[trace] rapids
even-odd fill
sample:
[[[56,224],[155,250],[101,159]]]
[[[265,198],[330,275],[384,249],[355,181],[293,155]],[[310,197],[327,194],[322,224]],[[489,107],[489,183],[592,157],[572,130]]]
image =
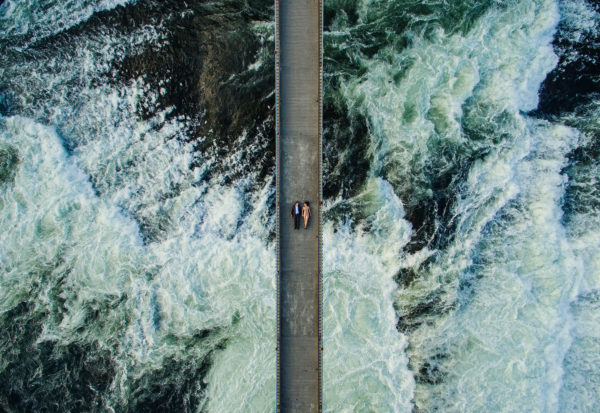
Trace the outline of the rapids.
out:
[[[600,410],[600,109],[598,96],[600,6],[587,0],[326,0],[324,4],[324,269],[323,274],[324,410],[330,412],[481,412],[592,412]],[[181,1],[121,0],[87,1],[6,0],[0,3],[0,334],[0,411],[159,411],[272,412],[275,400],[275,257],[273,1],[258,0]]]
[[[0,411],[264,411],[274,404],[275,372],[275,325],[272,162],[273,78],[271,52],[273,41],[272,4],[256,2],[241,13],[232,2],[185,5],[181,2],[89,2],[5,1],[0,7],[0,48],[4,57],[0,74],[0,263],[0,327]],[[224,106],[234,92],[240,107]],[[253,111],[242,109],[251,99]],[[191,100],[180,99],[185,90]]]
[[[584,96],[571,91],[582,69],[597,76],[598,68],[593,52],[600,15],[595,5],[580,1],[460,1],[440,2],[364,1],[353,2],[330,0],[325,8],[325,154],[325,171],[332,180],[326,188],[329,223],[325,246],[335,250],[325,254],[325,401],[326,411],[590,411],[596,411],[600,402],[597,367],[598,295],[599,290],[597,204],[597,85]],[[397,331],[388,329],[394,319]],[[570,92],[557,96],[553,90]]]

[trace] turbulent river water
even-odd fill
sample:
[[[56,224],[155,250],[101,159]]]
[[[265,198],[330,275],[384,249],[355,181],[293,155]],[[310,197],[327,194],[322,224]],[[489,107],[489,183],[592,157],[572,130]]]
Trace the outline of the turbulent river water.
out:
[[[324,392],[324,411],[429,412],[592,412],[600,410],[600,64],[600,5],[587,0],[326,0],[324,6]],[[127,0],[6,0],[0,3],[0,344],[0,411],[171,411],[254,412],[273,411],[275,400],[274,9],[272,0],[175,1]]]

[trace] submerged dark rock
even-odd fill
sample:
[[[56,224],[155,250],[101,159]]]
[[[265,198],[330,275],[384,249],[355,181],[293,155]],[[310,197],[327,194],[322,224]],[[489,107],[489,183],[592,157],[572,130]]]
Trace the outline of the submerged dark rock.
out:
[[[415,379],[417,383],[422,384],[436,385],[441,383],[444,381],[446,374],[441,364],[449,356],[442,354],[431,357],[420,366],[415,375]]]
[[[64,30],[34,41],[27,37],[11,39],[11,43],[0,42],[0,49],[14,64],[27,65],[31,59],[42,61],[51,57],[64,59],[68,64],[82,44],[90,41],[104,43],[106,38],[129,38],[151,26],[158,40],[139,44],[119,44],[109,67],[103,75],[84,79],[75,75],[69,80],[74,100],[82,87],[101,87],[107,83],[119,88],[137,82],[142,86],[135,109],[139,119],[153,123],[154,130],[161,130],[168,121],[176,120],[183,127],[171,138],[193,143],[196,156],[191,167],[202,165],[205,170],[204,181],[217,177],[221,184],[229,184],[250,175],[260,184],[274,174],[274,115],[275,99],[273,5],[271,1],[258,0],[241,2],[230,0],[216,2],[200,1],[160,1],[144,0],[95,13],[86,20]],[[0,113],[5,113],[16,104],[2,98],[0,102]],[[10,93],[18,93],[25,85],[9,83]],[[25,112],[19,114],[44,119],[44,114]],[[41,102],[50,98],[46,93],[32,96]],[[14,43],[27,47],[27,53],[21,53],[14,47]]]
[[[13,182],[16,172],[17,167],[19,163],[19,157],[17,149],[12,146],[0,146],[0,183],[9,183]]]
[[[65,411],[101,411],[103,405],[102,396],[112,381],[116,368],[110,353],[94,342],[62,344],[51,341],[36,342],[42,331],[45,315],[35,311],[35,305],[31,302],[23,302],[0,317],[0,324],[4,333],[0,343],[2,351],[3,368],[0,372],[0,411],[35,411],[42,412]]]
[[[590,213],[594,214],[600,207],[600,186],[596,172],[600,165],[600,129],[595,121],[599,110],[600,94],[600,32],[591,28],[573,27],[569,21],[561,20],[553,42],[553,48],[559,59],[558,64],[547,76],[540,88],[538,108],[529,114],[544,119],[558,119],[565,124],[579,130],[585,138],[583,144],[568,154],[568,164],[562,172],[568,176],[562,208],[564,213],[563,222],[568,225],[574,215]],[[600,2],[586,2],[586,7],[590,8],[598,15],[600,11]]]
[[[0,90],[0,116],[10,116],[12,111],[14,110],[14,105],[12,97],[8,91],[6,91]]]
[[[121,19],[139,26],[152,15],[163,37],[159,42],[145,44],[141,50],[129,54],[114,63],[115,77],[113,81],[127,84],[141,78],[145,88],[136,110],[141,119],[150,120],[159,112],[166,112],[165,122],[175,119],[185,127],[175,138],[193,144],[195,156],[189,168],[201,167],[204,171],[202,180],[222,185],[230,185],[250,176],[256,185],[246,188],[249,192],[270,181],[274,173],[275,150],[274,41],[269,29],[258,33],[252,26],[258,23],[267,24],[272,20],[273,2],[259,1],[240,3],[227,1],[219,5],[202,2],[188,2],[185,6],[180,2],[142,2],[123,8]],[[166,220],[149,220],[133,211],[132,215],[139,222],[145,241],[159,240],[171,224]],[[173,187],[164,196],[165,201],[180,194],[180,188]],[[143,10],[143,17],[137,17],[137,9]]]
[[[51,291],[50,297],[57,312],[41,311],[34,300],[22,302],[0,316],[0,324],[3,334],[0,338],[0,356],[3,361],[3,367],[0,371],[0,411],[16,411],[47,412],[70,411],[98,412],[113,409],[124,412],[195,411],[203,402],[207,382],[203,379],[211,365],[213,352],[223,349],[227,340],[227,333],[224,329],[202,330],[185,337],[170,336],[167,340],[181,349],[205,348],[202,358],[194,352],[166,358],[159,370],[139,363],[132,364],[126,381],[117,385],[113,384],[123,355],[118,344],[121,340],[119,336],[105,337],[105,342],[81,339],[67,343],[50,340],[40,340],[44,327],[50,324],[50,320],[69,310],[64,307],[64,292],[59,292],[61,281]],[[100,305],[101,310],[94,310],[95,304],[90,304],[85,325],[103,324],[110,312],[117,313],[123,311],[127,297],[123,295],[107,305]]]
[[[61,105],[81,105],[78,93],[108,84],[117,92],[138,83],[141,91],[133,116],[159,131],[170,121],[176,121],[180,127],[164,139],[193,145],[191,168],[201,166],[206,171],[200,178],[218,184],[234,184],[248,177],[249,183],[240,184],[244,197],[250,198],[256,188],[273,184],[274,154],[274,71],[272,26],[273,2],[260,0],[232,1],[160,1],[143,0],[96,13],[72,27],[38,39],[29,34],[0,41],[0,52],[5,52],[15,74],[22,75],[23,67],[43,67],[45,62],[57,62],[66,69],[63,77],[49,71],[64,69],[55,65],[49,68],[48,78],[61,80],[61,87],[68,86],[65,96],[53,96],[41,79],[28,84],[6,74],[0,93],[0,115],[18,115],[35,118],[36,122],[57,124],[50,114],[58,97]],[[58,263],[44,273],[26,275],[41,284],[32,289],[14,290],[24,295],[23,302],[0,315],[0,357],[3,365],[0,371],[0,411],[155,411],[199,411],[205,401],[206,377],[214,352],[223,348],[229,333],[223,329],[203,330],[185,337],[170,335],[166,338],[166,355],[155,367],[137,363],[125,335],[132,324],[140,321],[130,317],[135,297],[124,295],[78,300],[78,290],[68,292],[65,283],[75,290],[81,286],[66,273],[58,280],[51,281]],[[180,181],[160,187],[157,197],[147,199],[158,213],[144,214],[135,202],[123,206],[122,214],[137,220],[145,242],[152,242],[165,237],[171,223],[167,204],[184,190]],[[107,183],[90,171],[90,180],[99,199],[117,190],[135,170],[139,159],[134,156],[114,167],[115,180]],[[41,338],[45,328],[56,328],[72,308],[73,301],[81,304],[82,322],[69,338]],[[0,181],[10,182],[20,161],[16,149],[2,147],[0,151]],[[88,73],[74,57],[83,48],[94,60],[97,55],[101,62]],[[154,330],[166,329],[158,307],[153,301],[151,323]],[[157,41],[134,44],[149,28],[156,32]],[[71,156],[81,142],[65,134],[65,146]],[[131,191],[131,199],[145,190],[145,182]],[[19,100],[25,88],[35,89],[26,99]],[[270,212],[274,211],[274,195],[269,197]],[[115,385],[112,380],[120,374],[123,382]],[[75,107],[67,113],[76,117],[79,109]],[[128,106],[122,115],[132,116]],[[112,50],[104,56],[103,46]],[[88,329],[102,333],[88,335]],[[59,118],[58,133],[63,134]]]
[[[596,215],[600,207],[600,178],[598,174],[600,167],[600,129],[595,121],[595,114],[587,111],[597,111],[596,103],[585,107],[579,107],[576,111],[574,117],[565,121],[568,125],[578,128],[583,134],[587,135],[587,141],[568,154],[568,165],[563,169],[563,173],[568,177],[562,207],[564,214],[562,218],[563,222],[568,225],[575,216],[581,214]]]
[[[488,2],[449,2],[443,14],[436,6],[404,2],[383,3],[364,12],[355,2],[340,0],[326,3],[324,13],[325,49],[324,154],[324,195],[326,199],[342,199],[327,214],[327,218],[340,222],[346,220],[352,225],[363,224],[364,229],[368,229],[368,219],[352,199],[361,191],[370,171],[387,180],[402,201],[406,214],[405,218],[412,224],[414,230],[410,241],[403,250],[413,253],[424,248],[443,249],[452,241],[454,232],[453,207],[460,194],[461,185],[474,161],[485,156],[484,145],[476,142],[478,134],[486,134],[478,125],[466,131],[467,145],[448,143],[441,132],[435,132],[427,144],[431,151],[422,159],[423,154],[415,153],[415,159],[408,164],[400,163],[392,156],[384,160],[380,171],[371,171],[372,153],[369,121],[360,110],[360,102],[346,103],[340,91],[341,84],[348,79],[360,79],[369,69],[364,62],[369,58],[376,58],[383,47],[392,48],[398,53],[412,45],[412,31],[433,32],[442,26],[447,32],[467,32],[473,28],[474,24],[492,5]],[[409,62],[393,79],[397,83],[410,67]]]
[[[132,391],[129,397],[129,402],[126,406],[122,406],[124,412],[196,412],[205,400],[205,391],[208,384],[204,379],[211,367],[214,351],[224,348],[226,340],[221,340],[204,358],[198,359],[191,355],[187,355],[180,358],[174,357],[166,360],[160,369],[145,369],[142,374],[130,378],[130,387]],[[203,330],[189,338],[181,340],[184,348],[199,346],[203,344],[202,342],[213,333],[209,330]]]
[[[570,26],[567,21],[560,21],[553,43],[554,50],[559,57],[559,63],[547,76],[540,88],[538,108],[531,114],[543,118],[560,116],[574,111],[579,107],[585,106],[600,98],[600,32],[592,29],[588,30]],[[600,3],[594,2],[586,2],[587,7],[591,7],[596,13],[600,13]]]
[[[166,17],[156,17],[165,38],[155,43],[144,45],[143,49],[128,55],[116,62],[117,81],[128,82],[141,78],[146,86],[142,100],[138,103],[137,110],[141,119],[150,119],[159,111],[167,111],[166,120],[176,119],[185,121],[186,128],[183,139],[193,142],[203,161],[209,158],[213,167],[206,179],[221,174],[225,183],[255,172],[260,180],[273,173],[274,163],[274,42],[265,32],[261,39],[251,25],[272,20],[272,3],[263,1],[254,1],[241,6],[235,2],[225,2],[217,8],[213,3],[189,2],[184,7],[181,2],[142,2],[123,9],[123,18],[126,22],[130,13],[136,25],[141,25],[147,14]],[[145,17],[138,22],[135,11],[143,10]],[[231,157],[232,153],[237,155],[235,163]]]
[[[188,168],[203,171],[194,185],[209,182],[214,185],[238,185],[246,196],[272,182],[275,160],[275,100],[273,6],[271,1],[258,0],[241,2],[230,0],[217,2],[199,1],[161,1],[143,0],[96,13],[80,23],[39,40],[15,39],[26,47],[28,53],[20,53],[8,43],[0,44],[0,51],[6,51],[15,65],[24,66],[34,60],[56,59],[70,63],[82,46],[91,43],[95,49],[114,39],[137,39],[151,27],[157,39],[136,44],[116,43],[114,55],[106,65],[106,70],[88,76],[75,72],[68,78],[69,86],[67,99],[77,101],[79,92],[88,88],[103,88],[108,82],[115,90],[130,88],[134,83],[139,91],[134,104],[135,116],[156,131],[168,130],[165,140],[174,140],[190,145],[193,154]],[[163,239],[171,226],[167,204],[184,190],[180,184],[175,183],[162,189],[151,202],[157,213],[150,216],[143,210],[148,204],[134,207],[124,206],[124,213],[138,222],[144,242],[148,243]],[[111,184],[122,185],[136,168],[138,159],[128,159],[114,166],[115,178]],[[115,189],[106,183],[103,175],[96,176],[92,173],[89,179],[99,197]],[[55,104],[46,92],[36,93],[32,98],[49,106]],[[79,143],[69,139],[68,130],[64,144],[68,150],[75,150]],[[45,121],[43,113],[31,113],[27,107],[21,114]],[[18,94],[23,85],[17,83],[9,85],[11,91]],[[137,194],[144,195],[145,188],[137,188]],[[274,212],[274,201],[268,205]]]
[[[325,199],[332,199],[338,197],[348,199],[358,194],[366,180],[371,160],[368,154],[369,136],[366,120],[361,114],[351,114],[332,98],[334,86],[326,86],[326,96],[323,111],[323,138],[324,142],[323,155],[323,174],[326,178],[323,183],[323,195]]]

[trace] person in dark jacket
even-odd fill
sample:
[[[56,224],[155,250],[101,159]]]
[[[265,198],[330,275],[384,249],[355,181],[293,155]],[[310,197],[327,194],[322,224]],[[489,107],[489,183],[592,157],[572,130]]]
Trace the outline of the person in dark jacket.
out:
[[[292,217],[294,221],[294,229],[298,230],[299,228],[301,217],[302,209],[298,201],[296,201],[292,208],[291,213]]]

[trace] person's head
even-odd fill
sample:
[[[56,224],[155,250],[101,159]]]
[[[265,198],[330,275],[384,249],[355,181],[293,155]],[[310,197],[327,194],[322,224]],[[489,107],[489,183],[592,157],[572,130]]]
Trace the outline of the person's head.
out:
[[[306,206],[309,206],[309,201],[306,201],[304,202]]]
[[[297,201],[296,200],[295,205],[299,205],[299,201]]]

